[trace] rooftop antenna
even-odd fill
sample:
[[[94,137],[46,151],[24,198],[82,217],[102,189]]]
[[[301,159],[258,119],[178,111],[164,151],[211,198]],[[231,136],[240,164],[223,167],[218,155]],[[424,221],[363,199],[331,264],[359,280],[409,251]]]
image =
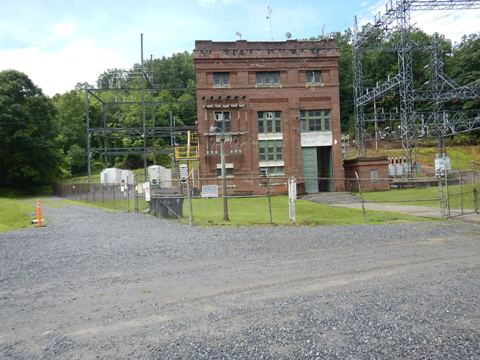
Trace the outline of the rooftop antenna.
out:
[[[271,10],[270,6],[267,6],[267,12],[268,14],[266,18],[267,19],[269,20],[270,33],[271,37],[271,41],[275,40],[273,38],[272,19],[271,21],[272,8]]]
[[[242,40],[242,33],[240,32],[236,32],[235,35],[239,37],[239,40]]]

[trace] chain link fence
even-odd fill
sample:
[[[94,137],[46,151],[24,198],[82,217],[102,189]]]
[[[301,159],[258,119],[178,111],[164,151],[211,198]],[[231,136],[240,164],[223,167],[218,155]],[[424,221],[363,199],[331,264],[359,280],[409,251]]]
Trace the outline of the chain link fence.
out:
[[[324,177],[316,178],[295,179],[282,176],[229,176],[225,179],[218,177],[205,178],[173,179],[168,181],[168,188],[160,182],[156,184],[140,183],[113,185],[90,183],[59,184],[55,188],[55,195],[71,200],[79,201],[114,210],[128,212],[148,212],[164,217],[180,219],[186,222],[203,225],[238,224],[287,224],[295,222],[299,224],[322,224],[322,213],[315,217],[315,208],[313,202],[362,209],[366,221],[368,213],[374,214],[369,204],[411,205],[429,207],[440,215],[446,218],[478,213],[478,184],[480,173],[473,170],[466,171],[449,171],[439,176],[417,177],[410,180],[386,178],[328,178]],[[312,194],[305,193],[306,185],[313,183],[321,189],[333,190],[338,184],[345,184],[346,191],[341,193],[323,192]],[[286,196],[290,179],[296,181],[294,198]],[[384,191],[370,191],[386,187],[392,190]],[[297,198],[311,201],[296,203]],[[292,206],[297,208],[292,217]],[[368,220],[376,219],[369,215]],[[222,189],[226,189],[224,197]]]

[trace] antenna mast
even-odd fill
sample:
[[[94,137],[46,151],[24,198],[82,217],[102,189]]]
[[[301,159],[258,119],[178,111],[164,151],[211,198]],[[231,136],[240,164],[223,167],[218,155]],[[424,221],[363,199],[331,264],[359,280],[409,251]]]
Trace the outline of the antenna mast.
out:
[[[269,20],[270,33],[271,37],[271,41],[275,40],[273,38],[272,19],[271,21],[272,8],[271,10],[270,6],[267,6],[267,12],[268,14],[266,18],[267,19]]]

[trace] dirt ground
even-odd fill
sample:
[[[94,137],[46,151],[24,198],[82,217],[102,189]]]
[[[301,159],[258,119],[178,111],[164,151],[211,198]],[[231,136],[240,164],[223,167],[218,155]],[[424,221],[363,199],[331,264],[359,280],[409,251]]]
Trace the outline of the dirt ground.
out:
[[[336,359],[476,359],[480,358],[480,226],[456,221],[424,223],[330,227],[301,227],[195,228],[141,214],[114,213],[92,208],[64,204],[58,199],[59,205],[43,209],[49,225],[45,228],[21,230],[0,235],[0,359]]]

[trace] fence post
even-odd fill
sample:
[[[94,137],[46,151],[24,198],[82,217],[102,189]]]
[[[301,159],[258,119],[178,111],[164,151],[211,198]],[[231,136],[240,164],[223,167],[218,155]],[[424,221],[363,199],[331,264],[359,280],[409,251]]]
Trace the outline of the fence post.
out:
[[[294,225],[296,222],[296,195],[297,191],[296,186],[296,181],[295,177],[292,177],[288,179],[288,187],[289,207],[289,218],[292,222]]]
[[[115,210],[115,199],[116,201],[115,196],[115,188],[116,188],[115,184],[112,185],[113,193],[113,210]]]
[[[190,185],[190,179],[191,173],[190,173],[186,180],[186,184],[188,196],[189,206],[189,226],[192,226],[193,224],[193,212],[192,199]]]
[[[135,179],[134,181],[134,194],[133,192],[134,200],[134,209],[135,213],[138,213],[138,199],[137,184]]]
[[[443,182],[442,175],[441,173],[437,175],[438,177],[438,184],[440,191],[440,207],[441,213],[444,218],[448,217],[447,216],[445,208],[445,203],[443,187]]]
[[[105,207],[104,190],[104,185],[105,184],[101,183],[102,201],[102,207]]]
[[[444,171],[445,179],[446,195],[446,199],[448,214],[449,218],[451,216],[450,199],[449,195],[448,182],[448,173],[446,169]]]
[[[273,224],[272,214],[271,197],[270,188],[269,177],[268,168],[266,169],[267,187],[267,191],[269,210],[269,216],[270,224]]]
[[[127,178],[127,182],[125,186],[126,186],[127,194],[127,210],[129,214],[130,212],[130,188],[128,182],[128,175]]]
[[[364,200],[362,191],[360,181],[360,179],[357,171],[355,171],[355,175],[357,180],[358,187],[361,199],[362,211],[363,211],[364,221],[366,222],[368,221],[367,218],[365,209],[364,204]]]
[[[475,166],[472,160],[472,169],[473,177],[472,175],[473,187],[473,193],[474,207],[475,213],[478,213],[478,192],[476,186],[476,179]]]
[[[464,212],[464,208],[463,195],[462,176],[462,172],[460,171],[459,171],[459,179],[460,193],[461,199],[460,197],[461,207],[461,213],[463,216]]]

